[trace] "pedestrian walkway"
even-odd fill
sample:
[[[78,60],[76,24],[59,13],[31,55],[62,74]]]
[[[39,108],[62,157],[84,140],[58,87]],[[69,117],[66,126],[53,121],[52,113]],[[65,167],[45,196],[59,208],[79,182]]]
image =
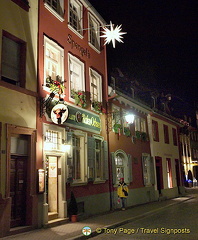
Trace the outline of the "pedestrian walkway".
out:
[[[103,232],[104,228],[115,228],[122,225],[143,217],[150,214],[153,214],[162,209],[171,206],[175,204],[179,204],[192,198],[196,196],[195,194],[198,193],[198,188],[194,189],[187,190],[187,194],[184,196],[172,199],[159,202],[154,202],[137,206],[131,207],[124,211],[118,210],[110,212],[100,215],[88,218],[79,222],[73,223],[69,223],[51,228],[43,229],[39,229],[28,232],[21,234],[16,235],[2,238],[2,239],[19,240],[77,240],[77,239],[81,240],[90,238],[94,236]],[[83,235],[82,230],[85,227],[89,227],[84,229],[84,234],[90,234],[89,236]],[[91,235],[90,233],[91,228]]]

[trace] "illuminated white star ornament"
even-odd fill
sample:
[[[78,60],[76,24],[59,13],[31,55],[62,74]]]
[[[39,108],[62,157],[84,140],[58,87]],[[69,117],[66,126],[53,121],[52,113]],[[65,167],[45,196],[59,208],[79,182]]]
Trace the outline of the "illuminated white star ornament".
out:
[[[108,27],[103,27],[103,30],[105,30],[101,32],[105,34],[99,37],[101,37],[106,38],[104,43],[106,46],[106,44],[111,42],[112,41],[113,46],[115,49],[115,41],[117,40],[118,42],[122,42],[123,44],[123,41],[121,40],[123,37],[122,35],[127,33],[125,32],[121,32],[122,28],[121,30],[121,24],[120,26],[116,26],[115,29],[112,23],[111,21],[110,24],[110,29],[106,28]]]

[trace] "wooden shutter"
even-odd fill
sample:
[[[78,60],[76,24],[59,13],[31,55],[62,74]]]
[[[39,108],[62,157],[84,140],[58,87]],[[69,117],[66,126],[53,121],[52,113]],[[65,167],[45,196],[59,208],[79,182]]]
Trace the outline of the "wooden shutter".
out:
[[[128,154],[128,181],[129,183],[133,181],[132,170],[132,158],[130,154]]]
[[[150,175],[151,180],[151,184],[155,184],[155,175],[154,166],[154,162],[153,157],[150,157],[150,171],[151,177]]]
[[[72,144],[72,140],[73,132],[67,132],[67,144],[71,146],[70,149],[70,151],[67,156],[67,165],[69,166],[73,166],[73,149],[71,148],[73,148]]]
[[[116,184],[116,178],[117,180],[116,176],[116,172],[115,157],[114,152],[111,152],[111,156],[112,170],[112,176],[113,184]]]
[[[103,177],[104,175],[104,180],[108,180],[109,178],[108,163],[108,146],[107,141],[103,141],[103,162],[104,160],[103,164],[104,163],[103,167],[104,165],[104,170],[103,175],[104,173]]]

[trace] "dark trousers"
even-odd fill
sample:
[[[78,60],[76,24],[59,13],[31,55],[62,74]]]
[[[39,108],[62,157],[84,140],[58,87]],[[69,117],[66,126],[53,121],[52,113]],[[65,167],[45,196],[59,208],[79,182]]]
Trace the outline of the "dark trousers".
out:
[[[125,208],[126,202],[126,198],[122,197],[121,198],[121,207],[124,208]]]

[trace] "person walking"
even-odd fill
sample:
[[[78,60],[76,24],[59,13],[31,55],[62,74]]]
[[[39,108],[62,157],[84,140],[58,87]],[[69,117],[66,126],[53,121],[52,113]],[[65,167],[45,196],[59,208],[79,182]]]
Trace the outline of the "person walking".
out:
[[[121,200],[121,204],[122,210],[125,210],[126,200],[126,199],[128,195],[128,189],[127,185],[124,181],[124,178],[120,178],[120,181],[118,185],[117,192],[118,198],[122,199]]]

